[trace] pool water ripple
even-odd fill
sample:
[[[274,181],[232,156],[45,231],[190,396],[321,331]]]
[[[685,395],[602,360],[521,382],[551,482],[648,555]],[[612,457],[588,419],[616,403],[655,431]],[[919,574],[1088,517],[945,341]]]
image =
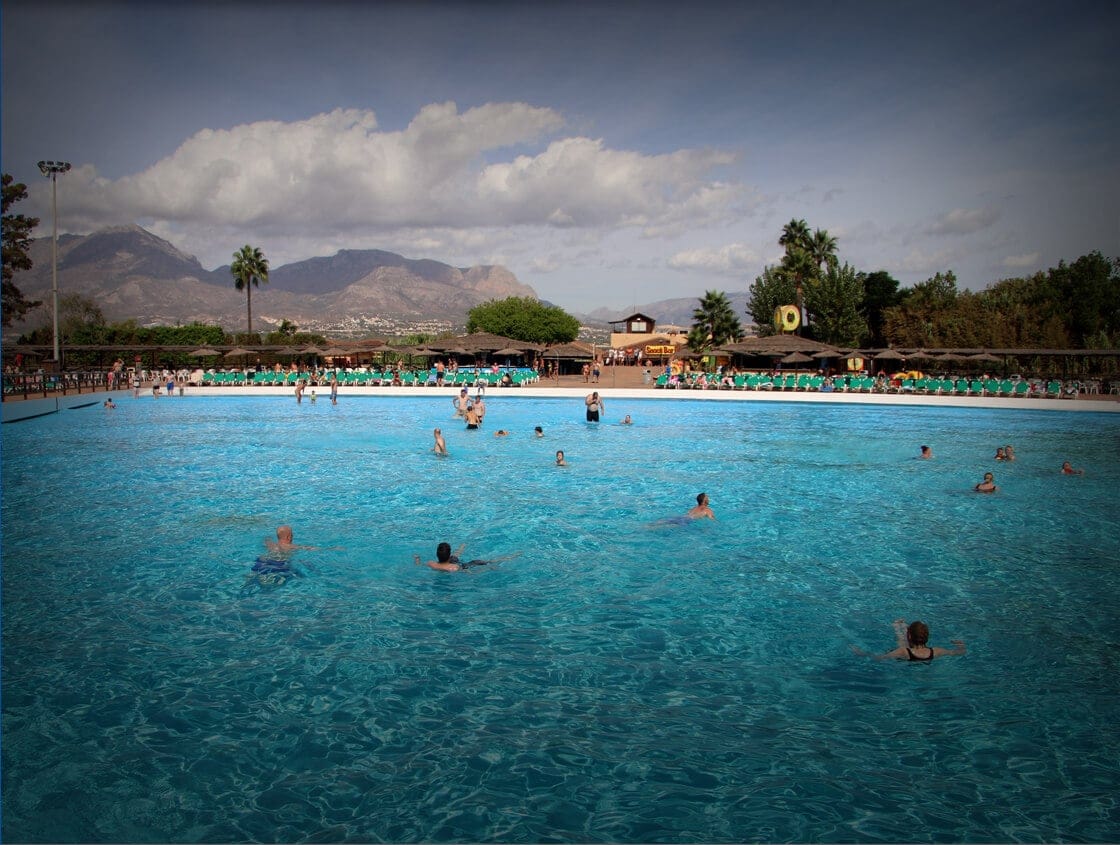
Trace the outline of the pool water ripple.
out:
[[[384,398],[300,405],[276,398],[127,400],[114,412],[76,411],[3,428],[3,839],[29,841],[621,841],[1109,841],[1120,838],[1117,641],[1117,423],[1108,415],[639,401],[612,403],[608,421],[632,413],[636,426],[585,425],[578,401],[513,399],[495,394],[483,432],[464,432],[446,401]],[[873,652],[892,648],[891,619],[927,618],[937,645],[963,636],[970,653],[919,667],[877,662],[852,655],[849,643]],[[271,590],[248,584],[249,567],[278,522],[294,525],[303,577]],[[466,557],[521,554],[510,562],[450,575],[413,565],[443,540],[468,543]],[[701,488],[711,495],[718,522],[655,524],[685,510]],[[994,447],[1012,441],[1021,457],[1014,465],[992,463]],[[970,487],[990,468],[1002,491],[979,497]],[[443,427],[451,456],[431,454],[431,428]],[[1089,470],[1083,478],[1056,474],[1064,459]],[[937,459],[914,461],[918,444],[929,442]],[[570,467],[553,467],[555,449],[565,449]]]

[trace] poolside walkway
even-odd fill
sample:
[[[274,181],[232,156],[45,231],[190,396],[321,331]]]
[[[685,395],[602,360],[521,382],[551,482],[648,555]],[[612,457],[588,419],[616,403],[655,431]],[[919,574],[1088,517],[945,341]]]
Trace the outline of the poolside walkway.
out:
[[[574,398],[597,389],[609,405],[611,399],[633,399],[770,402],[793,402],[815,404],[839,404],[1033,409],[1038,410],[1120,412],[1120,396],[1080,396],[1075,399],[1061,399],[893,394],[829,393],[797,391],[657,389],[643,382],[642,367],[605,367],[598,383],[585,382],[582,375],[562,376],[558,379],[543,379],[531,387],[487,388],[486,397]],[[453,399],[461,387],[421,387],[347,386],[340,388],[340,401],[349,396],[403,396]],[[237,387],[187,387],[188,395],[272,395],[293,397],[292,388],[253,386]],[[329,395],[328,386],[314,387],[321,401]],[[306,402],[312,388],[306,388],[304,396]]]
[[[615,413],[625,414],[628,410],[611,405],[611,400],[634,399],[680,401],[784,402],[788,403],[985,408],[1120,413],[1120,396],[1080,395],[1075,399],[1062,399],[894,394],[830,393],[794,391],[656,389],[644,383],[641,367],[606,367],[598,384],[585,382],[581,375],[562,376],[558,379],[543,379],[534,386],[515,388],[488,388],[487,397],[563,398],[579,402],[584,394],[597,389],[606,401],[607,420]],[[119,403],[134,401],[130,389],[44,398],[6,398],[2,405],[2,420],[7,423],[73,408],[99,405],[110,395]],[[341,401],[354,396],[409,397],[452,400],[460,387],[361,387],[347,386],[340,389]],[[286,387],[242,386],[201,387],[187,386],[185,395],[210,397],[263,396],[293,399],[292,388]],[[329,401],[329,387],[314,387],[321,401]],[[140,399],[152,399],[150,381],[141,390]]]

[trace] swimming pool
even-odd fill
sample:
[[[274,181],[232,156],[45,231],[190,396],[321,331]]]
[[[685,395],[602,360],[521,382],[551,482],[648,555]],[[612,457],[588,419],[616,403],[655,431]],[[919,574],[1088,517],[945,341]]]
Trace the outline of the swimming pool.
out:
[[[350,399],[297,406],[287,398],[140,398],[2,427],[3,839],[10,841],[1027,841],[1113,841],[1120,837],[1117,635],[1119,424],[1113,414],[609,399],[603,425],[585,424],[579,395],[567,400],[491,397],[484,431],[465,432],[445,399]],[[961,636],[969,654],[912,666],[857,658],[848,646],[888,651],[895,617],[928,620],[936,646]],[[277,589],[242,589],[263,541],[281,521],[293,525],[304,577]],[[446,539],[473,558],[521,553],[514,561],[461,573],[436,573],[411,561]],[[688,508],[699,491],[708,492],[719,521],[650,527]],[[992,497],[970,492],[988,469],[1002,490]],[[1000,444],[1013,443],[1020,459],[1006,466],[990,459]],[[430,452],[434,426],[446,434],[450,457]],[[1088,470],[1082,478],[1057,473],[1065,459]],[[920,443],[933,445],[934,461],[915,461]],[[553,466],[555,450],[564,449],[570,467]]]

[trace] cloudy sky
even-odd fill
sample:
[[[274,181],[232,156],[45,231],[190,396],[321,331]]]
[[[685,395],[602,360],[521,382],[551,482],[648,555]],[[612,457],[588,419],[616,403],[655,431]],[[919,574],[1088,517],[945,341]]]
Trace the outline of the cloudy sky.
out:
[[[346,248],[379,248],[459,265],[502,263],[543,297],[575,312],[748,287],[764,266],[778,259],[780,227],[794,216],[838,236],[841,258],[864,270],[886,270],[908,285],[950,268],[973,290],[1097,250],[1120,255],[1120,64],[1115,57],[1120,4],[996,2],[538,2],[73,2],[4,0],[2,8],[2,167],[32,190],[21,210],[41,216],[49,234],[49,183],[35,167],[38,159],[66,159],[75,169],[59,179],[60,229],[80,233],[119,223],[140,223],[214,269],[246,242],[262,248],[274,266]]]

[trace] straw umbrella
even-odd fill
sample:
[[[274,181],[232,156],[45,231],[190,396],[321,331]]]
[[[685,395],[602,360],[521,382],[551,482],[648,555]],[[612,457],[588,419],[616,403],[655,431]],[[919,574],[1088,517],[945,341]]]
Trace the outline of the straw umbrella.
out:
[[[187,355],[191,357],[214,357],[222,355],[220,351],[205,347],[204,347],[190,351]]]

